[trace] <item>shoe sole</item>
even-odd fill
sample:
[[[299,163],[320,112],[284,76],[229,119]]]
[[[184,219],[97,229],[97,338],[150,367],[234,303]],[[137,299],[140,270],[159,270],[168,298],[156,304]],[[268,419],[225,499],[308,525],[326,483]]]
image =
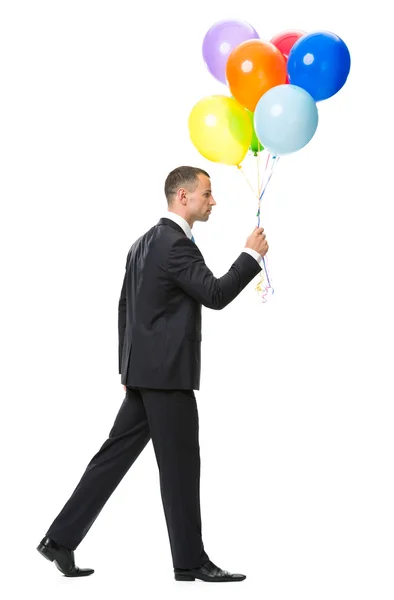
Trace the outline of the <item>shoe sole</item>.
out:
[[[194,581],[198,579],[205,582],[238,582],[243,581],[247,578],[246,577],[242,579],[236,579],[214,578],[207,578],[191,576],[192,575],[175,574],[175,580],[178,581],[185,581],[189,582]]]
[[[186,575],[181,575],[175,574],[175,580],[178,581],[195,581],[195,577]]]

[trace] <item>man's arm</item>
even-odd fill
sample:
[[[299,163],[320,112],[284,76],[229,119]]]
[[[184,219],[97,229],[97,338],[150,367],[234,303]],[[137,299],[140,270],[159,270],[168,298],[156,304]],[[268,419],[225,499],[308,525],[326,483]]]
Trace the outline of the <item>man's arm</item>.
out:
[[[230,303],[262,269],[258,261],[246,252],[242,252],[226,274],[217,279],[206,265],[203,257],[196,244],[191,241],[186,237],[182,237],[174,243],[169,253],[167,268],[168,275],[173,282],[200,303],[209,308],[218,310],[222,309]]]
[[[121,374],[121,370],[122,356],[124,341],[126,325],[127,310],[126,299],[126,287],[127,265],[127,260],[126,263],[126,270],[121,291],[118,308],[118,325],[119,347],[119,374]]]

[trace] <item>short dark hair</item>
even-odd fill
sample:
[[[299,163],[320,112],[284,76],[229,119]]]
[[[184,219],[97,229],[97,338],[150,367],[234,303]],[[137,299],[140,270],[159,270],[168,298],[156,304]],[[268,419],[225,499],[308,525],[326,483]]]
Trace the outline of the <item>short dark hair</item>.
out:
[[[170,172],[167,177],[165,183],[165,194],[169,205],[171,204],[173,195],[175,194],[180,187],[190,187],[194,185],[197,186],[198,180],[198,175],[202,174],[210,178],[209,174],[204,169],[188,166],[181,166]]]

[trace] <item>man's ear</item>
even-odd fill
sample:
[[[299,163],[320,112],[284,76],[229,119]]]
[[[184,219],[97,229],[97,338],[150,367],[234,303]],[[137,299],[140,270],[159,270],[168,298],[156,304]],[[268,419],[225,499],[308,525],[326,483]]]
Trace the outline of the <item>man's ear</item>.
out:
[[[178,199],[183,203],[181,204],[185,204],[187,197],[187,190],[184,188],[179,188],[177,192]]]

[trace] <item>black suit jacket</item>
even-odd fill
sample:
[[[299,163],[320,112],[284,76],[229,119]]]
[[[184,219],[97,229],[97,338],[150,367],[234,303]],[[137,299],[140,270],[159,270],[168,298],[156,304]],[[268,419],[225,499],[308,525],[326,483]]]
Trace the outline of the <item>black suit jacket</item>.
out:
[[[136,241],[129,250],[118,310],[119,354],[119,370],[122,384],[136,387],[162,389],[200,389],[201,353],[201,306],[219,310],[229,304],[261,270],[259,263],[247,253],[242,252],[225,275],[219,278],[213,276],[196,244],[187,237],[181,227],[170,219],[162,218],[159,222]]]

